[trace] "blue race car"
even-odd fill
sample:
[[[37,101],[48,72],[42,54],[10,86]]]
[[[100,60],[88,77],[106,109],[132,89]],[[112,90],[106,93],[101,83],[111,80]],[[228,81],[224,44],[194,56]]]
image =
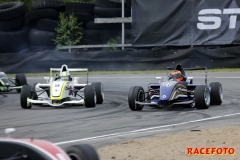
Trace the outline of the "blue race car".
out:
[[[189,68],[183,69],[179,63],[175,69],[171,67],[167,67],[167,75],[162,82],[160,81],[161,77],[156,77],[156,79],[159,79],[159,83],[150,83],[148,86],[148,92],[144,91],[143,87],[139,86],[133,86],[130,90],[128,96],[128,100],[129,108],[134,111],[138,111],[143,109],[144,105],[151,106],[155,106],[163,108],[172,108],[182,106],[190,107],[194,107],[198,109],[208,109],[210,104],[217,105],[221,105],[223,100],[222,87],[221,82],[213,82],[208,85],[207,82],[207,67],[199,68]],[[186,77],[184,70],[205,70],[205,84],[193,84],[193,77]],[[174,70],[170,75],[169,70]]]

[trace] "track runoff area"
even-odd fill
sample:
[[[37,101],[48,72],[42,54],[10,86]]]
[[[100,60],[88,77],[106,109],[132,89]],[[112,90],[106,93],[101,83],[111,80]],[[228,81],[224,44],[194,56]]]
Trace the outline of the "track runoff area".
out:
[[[206,110],[198,110],[194,108],[185,108],[170,110],[147,107],[146,105],[141,112],[134,112],[129,109],[127,98],[130,87],[136,85],[142,86],[146,91],[148,83],[157,82],[155,76],[165,76],[165,73],[155,74],[146,74],[106,75],[90,75],[89,80],[91,82],[99,81],[103,83],[105,96],[104,103],[93,108],[86,108],[83,106],[75,106],[63,108],[58,108],[43,106],[33,106],[31,110],[25,110],[20,107],[19,100],[19,94],[14,92],[4,94],[0,94],[1,107],[0,118],[3,125],[2,129],[9,127],[13,127],[17,129],[16,137],[31,137],[49,140],[55,144],[64,147],[70,146],[74,144],[84,143],[88,143],[98,148],[117,143],[121,143],[132,139],[143,138],[150,138],[155,135],[163,134],[178,133],[189,130],[194,127],[196,129],[204,129],[219,128],[229,126],[238,126],[240,110],[238,104],[239,96],[239,80],[240,76],[235,72],[228,72],[223,73],[219,72],[213,73],[208,73],[208,83],[217,81],[222,83],[224,100],[221,106],[211,106]],[[194,148],[190,150],[188,145],[188,154],[195,154],[204,152],[208,152],[217,154],[221,151],[213,148],[203,150]],[[204,77],[203,73],[191,73],[187,76],[193,77],[196,83],[204,83]],[[46,82],[42,77],[28,77],[28,83],[32,85],[37,82]],[[228,150],[221,149],[224,153],[233,154],[234,147],[229,146]],[[0,133],[0,136],[6,136]]]

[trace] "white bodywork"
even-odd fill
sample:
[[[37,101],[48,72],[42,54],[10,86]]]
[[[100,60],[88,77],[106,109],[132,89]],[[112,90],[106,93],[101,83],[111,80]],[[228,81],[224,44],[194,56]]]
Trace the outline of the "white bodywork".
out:
[[[73,77],[72,79],[66,80],[62,80],[60,77],[59,79],[55,77],[50,75],[50,77],[44,77],[45,80],[47,80],[47,83],[41,84],[43,83],[39,83],[35,86],[35,90],[38,96],[38,100],[28,99],[27,101],[34,104],[47,104],[51,106],[61,106],[65,104],[83,104],[84,106],[84,86],[88,84],[79,84],[79,77]],[[75,71],[75,72],[79,71],[83,71],[88,72],[88,69],[76,68],[72,69],[68,69],[67,65],[64,65],[60,68],[52,68],[49,70],[54,71],[59,71],[59,75],[61,75],[63,71],[64,70],[70,77],[70,71]],[[49,88],[49,97],[47,91],[44,90],[44,88]],[[76,92],[77,94],[74,93]]]

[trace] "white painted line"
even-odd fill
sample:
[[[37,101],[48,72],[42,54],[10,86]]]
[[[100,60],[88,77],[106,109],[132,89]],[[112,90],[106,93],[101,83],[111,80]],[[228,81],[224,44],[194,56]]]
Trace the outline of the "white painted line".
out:
[[[168,129],[153,130],[142,132],[144,131],[140,131],[140,132],[136,130],[137,131],[124,132],[113,134],[106,135],[93,137],[80,139],[76,140],[67,141],[63,142],[53,143],[56,145],[60,145],[70,143],[85,141],[96,140],[102,139],[111,138],[117,137],[130,135],[142,133],[157,132],[168,130],[170,130],[170,128]]]
[[[123,132],[111,134],[99,136],[86,138],[74,140],[67,141],[54,143],[55,145],[59,145],[71,143],[83,141],[88,141],[92,140],[101,139],[110,138],[118,136],[122,136],[140,133],[155,132],[151,130],[153,130],[163,128],[171,127],[193,123],[205,121],[216,119],[227,117],[233,116],[240,115],[240,113],[233,113],[235,114],[231,114],[219,116],[208,118],[207,118],[196,120],[189,121],[180,123],[165,125],[161,126],[153,127],[142,129],[132,131],[128,132]],[[158,130],[161,131],[163,130]]]
[[[128,76],[130,77],[89,77],[89,79],[135,79],[133,78],[138,79],[147,79],[151,78],[153,79],[157,78],[153,76],[149,77],[146,76],[142,77],[132,77]],[[240,79],[240,77],[208,77],[209,80],[209,78],[224,79]],[[37,78],[39,77],[30,77],[26,79],[40,79],[45,81],[47,81],[42,78],[44,77]],[[203,79],[206,77],[193,77],[195,80],[195,78],[198,79]],[[86,77],[78,77],[81,79],[86,79]]]

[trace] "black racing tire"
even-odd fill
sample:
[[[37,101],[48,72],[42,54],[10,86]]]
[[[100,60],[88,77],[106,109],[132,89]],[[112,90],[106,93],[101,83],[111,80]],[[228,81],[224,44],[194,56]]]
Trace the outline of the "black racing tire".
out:
[[[64,15],[68,16],[72,14],[76,17],[78,22],[82,22],[86,23],[90,21],[94,21],[94,15],[86,13],[76,12],[72,13],[74,12],[64,12]]]
[[[71,160],[99,160],[99,157],[97,153],[93,147],[87,144],[81,144],[77,145],[71,146],[65,150],[66,154],[70,157]]]
[[[36,25],[36,29],[38,30],[52,32],[56,32],[56,30],[55,30],[58,26],[59,21],[48,19],[41,19],[37,21]]]
[[[213,82],[209,84],[209,86],[211,89],[210,95],[211,97],[211,103],[209,104],[214,105],[221,105],[223,100],[222,85],[220,82]]]
[[[103,18],[119,17],[122,17],[122,9],[120,8],[109,8],[95,7],[94,9],[94,13],[99,16]],[[130,17],[131,15],[131,11],[130,9],[126,9],[125,7],[124,12],[124,16],[126,17]]]
[[[53,19],[57,20],[59,17],[59,12],[57,10],[53,9],[43,9],[39,10],[33,11],[27,14],[26,13],[25,19],[25,23],[28,24],[33,21],[36,21],[37,20],[46,18]]]
[[[55,39],[57,34],[54,32],[42,31],[34,29],[31,29],[29,35],[29,39],[31,44],[37,45],[48,46],[54,46],[54,43],[52,39]]]
[[[203,85],[198,85],[200,86],[196,86],[194,93],[194,97],[195,107],[198,109],[208,109],[210,104],[210,98],[211,100],[209,88],[207,86]]]
[[[86,39],[97,40],[104,41],[104,40],[108,41],[109,39],[114,38],[121,35],[121,31],[115,30],[84,30],[83,38]]]
[[[22,28],[24,24],[24,17],[19,17],[21,18],[6,21],[2,21],[2,23],[0,20],[0,31],[14,31],[18,30]]]
[[[0,30],[0,44],[5,45],[9,45],[13,46],[17,44],[22,44],[28,42],[28,36],[29,28],[26,26],[24,26],[24,27],[17,31],[9,32],[1,32]]]
[[[25,7],[23,2],[9,2],[11,3],[0,4],[0,21],[6,21],[14,19],[16,19],[23,16],[25,13]]]
[[[102,104],[104,100],[104,99],[103,84],[100,82],[95,82],[91,83],[95,88],[97,100],[97,104]]]
[[[31,98],[31,86],[29,85],[23,85],[22,88],[20,98],[20,103],[22,108],[25,109],[31,109],[32,105],[32,104],[27,102],[27,99],[30,98]]]
[[[49,8],[60,10],[63,10],[64,8],[64,2],[61,0],[36,0],[32,3],[31,10],[33,11],[42,9]]]
[[[135,100],[137,101],[144,102],[144,91],[143,87],[139,86],[133,86],[132,88],[131,86],[128,96],[128,100],[129,108],[133,111],[141,111],[143,109],[143,105],[135,104]]]
[[[76,12],[87,13],[92,14],[94,13],[94,9],[95,5],[93,3],[85,2],[66,2],[65,4],[65,8],[64,12],[68,12],[72,13],[71,12],[75,13]]]
[[[27,84],[27,80],[25,74],[16,74],[15,78],[15,82],[16,86],[22,86]],[[18,91],[20,94],[21,90],[22,89],[17,89],[17,93]]]
[[[91,85],[86,85],[84,88],[84,94],[85,104],[86,108],[95,107],[96,105],[96,93],[94,87]]]
[[[121,30],[122,28],[122,24],[118,23],[101,24],[97,24],[93,22],[95,21],[91,21],[87,22],[85,26],[86,30]],[[129,23],[125,23],[125,29],[131,29],[131,24]]]
[[[122,4],[121,3],[109,0],[94,0],[93,3],[98,7],[113,8],[121,8],[122,6]]]

